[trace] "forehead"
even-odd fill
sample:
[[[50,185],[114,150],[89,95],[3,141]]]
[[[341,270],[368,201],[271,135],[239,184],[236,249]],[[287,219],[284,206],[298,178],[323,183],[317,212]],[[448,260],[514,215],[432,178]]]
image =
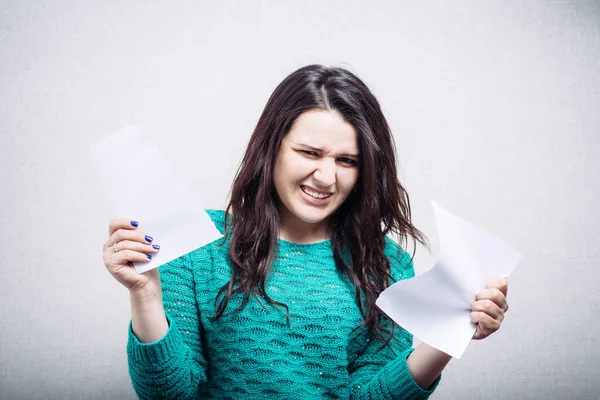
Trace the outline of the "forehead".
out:
[[[339,113],[326,110],[310,110],[297,117],[288,133],[284,139],[291,144],[303,144],[318,148],[342,152],[355,153],[359,153],[358,138],[356,130],[353,125],[345,121]]]

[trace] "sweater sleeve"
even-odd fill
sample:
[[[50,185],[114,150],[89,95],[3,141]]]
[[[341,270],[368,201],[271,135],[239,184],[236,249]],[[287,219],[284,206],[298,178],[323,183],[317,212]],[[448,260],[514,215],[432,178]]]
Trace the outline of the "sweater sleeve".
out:
[[[165,336],[153,343],[141,343],[133,333],[130,321],[127,348],[129,372],[134,389],[140,399],[161,398],[195,399],[200,385],[206,382],[206,363],[202,350],[202,329],[199,319],[199,311],[195,294],[195,284],[192,265],[192,257],[187,254],[160,267],[160,272],[163,295],[163,303],[169,327]]]
[[[348,356],[352,358],[349,359],[350,386],[351,397],[355,399],[427,399],[433,392],[441,380],[441,375],[429,389],[422,389],[414,380],[407,366],[407,358],[413,350],[413,335],[396,324],[394,336],[388,345],[380,349],[384,342],[370,338],[365,328],[361,330],[350,340]],[[414,277],[414,268],[409,255],[390,239],[386,237],[386,247],[385,252],[390,261],[392,276],[397,280],[408,279]],[[390,331],[393,322],[384,314],[380,323]]]

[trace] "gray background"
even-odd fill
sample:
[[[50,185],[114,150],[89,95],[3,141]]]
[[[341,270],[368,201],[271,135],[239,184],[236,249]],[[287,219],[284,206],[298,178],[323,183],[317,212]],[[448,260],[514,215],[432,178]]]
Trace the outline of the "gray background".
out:
[[[101,247],[107,237],[107,221],[114,216],[90,160],[88,145],[127,124],[141,124],[184,178],[201,194],[205,207],[222,208],[239,159],[270,93],[283,78],[297,68],[310,63],[346,66],[359,75],[378,97],[396,136],[403,177],[412,195],[416,222],[438,247],[428,198],[434,198],[449,210],[501,236],[525,255],[510,279],[510,310],[500,331],[484,341],[471,343],[462,359],[450,362],[435,399],[476,398],[562,399],[599,398],[600,346],[598,338],[599,217],[600,13],[598,2],[462,2],[242,1],[189,2],[57,1],[0,1],[0,273],[0,399],[39,398],[135,398],[127,371],[125,347],[130,310],[127,291],[109,276],[101,262]],[[420,273],[431,266],[433,257],[418,251],[416,267]]]

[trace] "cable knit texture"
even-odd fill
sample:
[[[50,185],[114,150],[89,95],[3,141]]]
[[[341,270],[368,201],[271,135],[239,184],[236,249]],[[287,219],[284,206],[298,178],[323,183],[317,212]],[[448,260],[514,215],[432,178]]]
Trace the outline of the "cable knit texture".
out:
[[[275,300],[289,306],[290,322],[288,327],[284,308],[269,306],[262,298],[252,298],[241,312],[231,313],[240,303],[243,296],[232,296],[227,313],[217,321],[210,320],[215,314],[214,302],[217,292],[232,277],[227,243],[220,239],[160,267],[164,306],[169,324],[167,335],[153,343],[141,344],[134,334],[130,322],[127,348],[129,371],[134,389],[140,398],[194,399],[199,398],[242,399],[278,398],[285,399],[336,398],[393,399],[426,399],[433,391],[441,378],[427,391],[419,387],[408,370],[406,359],[412,350],[412,335],[398,326],[393,342],[379,352],[380,341],[370,340],[365,329],[354,330],[362,320],[352,285],[346,276],[336,270],[330,241],[302,245],[280,240],[278,254],[266,283],[266,291]],[[385,252],[391,263],[393,276],[397,281],[415,276],[409,256],[393,240],[387,239]],[[223,232],[225,211],[207,210],[219,230]]]

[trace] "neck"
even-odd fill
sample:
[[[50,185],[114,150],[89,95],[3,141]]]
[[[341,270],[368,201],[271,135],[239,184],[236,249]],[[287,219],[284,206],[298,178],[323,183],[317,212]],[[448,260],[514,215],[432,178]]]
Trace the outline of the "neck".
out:
[[[307,244],[314,243],[330,239],[328,225],[327,221],[322,221],[318,223],[312,224],[304,222],[288,212],[280,212],[280,229],[279,238],[288,241],[300,244]]]

